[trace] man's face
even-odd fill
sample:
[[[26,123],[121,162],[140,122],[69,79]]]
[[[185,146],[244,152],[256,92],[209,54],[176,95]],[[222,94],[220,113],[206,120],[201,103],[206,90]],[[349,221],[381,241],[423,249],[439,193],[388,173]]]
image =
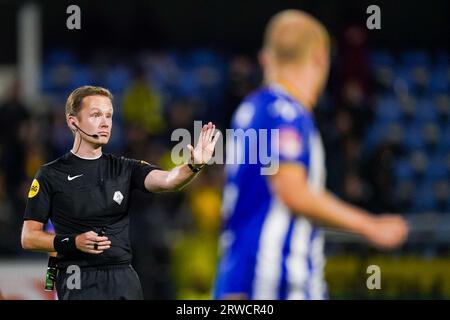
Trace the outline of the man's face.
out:
[[[77,117],[79,121],[78,126],[88,134],[98,134],[98,139],[84,135],[84,138],[90,142],[102,145],[104,145],[108,143],[111,134],[112,124],[113,108],[110,98],[100,95],[94,95],[83,98],[81,109]]]

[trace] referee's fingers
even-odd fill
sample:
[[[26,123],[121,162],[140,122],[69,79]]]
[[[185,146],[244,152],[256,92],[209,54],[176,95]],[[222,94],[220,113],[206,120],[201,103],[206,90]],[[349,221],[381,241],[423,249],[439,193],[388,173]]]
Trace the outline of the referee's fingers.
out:
[[[98,235],[92,232],[90,232],[86,234],[86,240],[95,241],[97,241],[98,236],[96,236]]]
[[[111,245],[111,241],[100,241],[102,242],[97,242],[97,245],[100,246]]]
[[[101,251],[109,249],[111,247],[109,245],[105,245],[101,246],[99,245],[97,248],[97,250],[103,250]]]
[[[106,243],[101,244],[99,243],[94,243],[89,245],[88,244],[88,249],[94,248],[92,249],[97,250],[103,250],[108,249],[110,248],[110,244]]]
[[[84,252],[86,252],[92,254],[99,254],[103,252],[103,250],[95,250],[89,249]]]

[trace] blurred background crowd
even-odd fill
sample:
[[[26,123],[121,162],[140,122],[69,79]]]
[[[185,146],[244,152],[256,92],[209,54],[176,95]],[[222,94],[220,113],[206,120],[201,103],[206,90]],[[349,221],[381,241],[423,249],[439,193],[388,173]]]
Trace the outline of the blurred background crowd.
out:
[[[450,64],[448,12],[438,15],[433,25],[430,16],[436,13],[435,9],[424,10],[422,17],[417,3],[415,14],[430,26],[410,42],[416,29],[399,30],[400,42],[395,44],[396,18],[381,5],[385,31],[370,31],[365,26],[365,5],[350,1],[356,18],[343,14],[332,19],[333,7],[328,0],[319,6],[305,0],[305,7],[317,15],[330,29],[333,38],[332,63],[329,85],[314,111],[327,149],[328,188],[342,198],[376,212],[400,212],[412,223],[412,237],[404,248],[391,255],[380,254],[355,240],[330,233],[327,248],[328,260],[327,275],[331,298],[392,297],[450,297],[450,279],[446,272],[450,264],[448,254],[450,226]],[[140,1],[125,13],[124,21],[117,16],[105,21],[106,13],[99,16],[98,28],[89,30],[93,19],[87,8],[97,13],[101,5],[79,4],[88,22],[81,24],[85,40],[74,31],[52,31],[58,20],[64,30],[66,15],[62,5],[51,10],[47,4],[37,2],[42,11],[43,33],[39,98],[30,102],[21,98],[22,84],[15,72],[3,93],[0,105],[0,259],[37,259],[44,255],[24,252],[20,246],[20,232],[27,193],[32,179],[40,166],[66,153],[72,147],[73,137],[65,122],[64,105],[68,94],[75,88],[86,84],[104,86],[114,94],[113,135],[105,151],[147,161],[167,169],[172,168],[171,149],[177,142],[170,139],[175,128],[185,128],[192,132],[194,120],[213,121],[221,131],[228,129],[231,116],[243,97],[261,85],[261,72],[257,59],[257,52],[263,30],[250,26],[248,32],[259,37],[233,48],[232,31],[215,36],[221,25],[213,25],[212,30],[206,30],[212,21],[196,13],[191,32],[204,33],[204,38],[198,36],[188,45],[188,31],[179,30],[179,44],[158,17],[147,27],[143,13],[133,22],[130,18],[146,6]],[[209,166],[185,191],[176,194],[148,195],[136,192],[131,210],[131,234],[134,250],[134,264],[140,276],[146,299],[209,298],[216,265],[223,176],[223,165]],[[365,288],[366,268],[370,264],[384,265],[386,286],[382,293],[370,292]],[[137,34],[120,48],[111,35],[103,32],[109,27],[115,30],[129,23]],[[254,12],[246,23],[262,26],[269,16],[291,3],[266,5],[260,18]],[[152,17],[168,16],[175,26],[180,13],[148,9]],[[0,64],[17,66],[18,62],[7,48],[10,44],[3,42],[5,50]],[[23,4],[8,2],[3,6],[14,16]],[[76,35],[55,44],[54,38],[70,32]],[[435,27],[444,30],[425,37],[425,32]],[[181,29],[190,27],[186,19],[180,19]],[[144,38],[157,44],[149,47],[142,45]],[[449,9],[446,3],[437,1],[435,6]],[[223,45],[208,45],[208,41],[219,43],[223,37]],[[125,4],[117,4],[116,12],[125,8]],[[219,15],[222,5],[212,13]],[[114,44],[109,48],[105,44],[108,40]],[[243,25],[242,17],[235,23]],[[428,41],[440,39],[429,46]],[[157,1],[159,10],[165,7]],[[102,46],[94,45],[98,38]]]

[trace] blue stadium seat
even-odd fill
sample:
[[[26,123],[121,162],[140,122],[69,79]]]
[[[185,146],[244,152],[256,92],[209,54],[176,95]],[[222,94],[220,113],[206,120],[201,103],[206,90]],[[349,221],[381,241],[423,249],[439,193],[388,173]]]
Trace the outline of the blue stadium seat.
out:
[[[416,188],[412,202],[412,206],[411,211],[415,213],[423,213],[436,211],[437,206],[436,205],[436,201],[434,191],[433,184],[425,183],[420,185]]]
[[[411,152],[409,156],[410,165],[414,174],[416,178],[421,179],[425,176],[430,165],[430,164],[427,153],[422,150],[416,150],[412,152]]]
[[[421,133],[420,129],[415,126],[409,126],[405,131],[404,140],[404,144],[406,148],[410,151],[421,150],[424,148],[424,144],[423,137]]]
[[[394,165],[393,175],[397,181],[397,182],[401,182],[410,181],[413,179],[413,173],[408,159],[398,159]]]
[[[403,91],[405,89],[409,92],[413,91],[413,81],[411,75],[411,67],[409,66],[396,66],[394,69],[394,85],[397,89],[395,90],[398,90],[401,86]]]
[[[376,121],[382,122],[382,123],[394,121],[398,121],[400,119],[401,113],[400,107],[394,95],[383,95],[377,99],[375,112],[376,114]]]
[[[370,63],[374,69],[375,68],[382,66],[392,66],[394,63],[394,59],[391,53],[387,51],[380,50],[378,51],[373,51],[370,56]]]
[[[437,120],[437,111],[434,104],[433,105],[433,100],[431,96],[425,96],[427,97],[419,98],[416,101],[415,121],[420,125],[423,125],[424,123],[431,122],[436,122]]]
[[[389,126],[389,123],[383,122],[374,122],[367,131],[367,132],[364,138],[364,148],[367,150],[374,149],[379,143],[384,141],[385,135]]]
[[[447,95],[450,91],[450,75],[449,77],[450,71],[449,66],[436,66],[431,70],[430,74],[430,78],[429,89],[430,93],[447,93]]]
[[[52,66],[64,64],[72,65],[77,64],[78,60],[74,53],[67,50],[57,49],[55,48],[50,50],[44,54],[44,65],[48,66]]]
[[[428,167],[427,173],[426,175],[428,180],[434,182],[438,181],[442,179],[448,179],[449,177],[446,166],[445,165],[443,156],[439,154],[435,154],[435,155],[429,157],[430,161],[430,165]]]
[[[74,70],[72,79],[71,83],[71,87],[75,88],[78,87],[86,85],[91,84],[93,80],[92,72],[90,68],[86,66],[80,65],[78,65]]]
[[[444,68],[448,68],[450,65],[450,53],[444,50],[440,50],[436,55],[436,67],[443,69]]]
[[[402,52],[400,61],[403,66],[411,67],[416,66],[423,66],[428,67],[430,64],[430,58],[428,54],[424,51],[407,51],[403,53]]]
[[[131,73],[129,69],[124,65],[116,65],[109,70],[107,77],[107,85],[110,90],[115,93],[119,92],[123,92],[129,84],[131,80]]]
[[[439,148],[441,138],[441,134],[439,126],[436,122],[429,121],[429,122],[423,124],[421,128],[421,134],[422,134],[425,145],[428,149],[432,149],[434,151]]]
[[[440,142],[438,148],[441,153],[446,153],[450,152],[450,124],[445,128],[443,129],[441,133],[441,137]]]
[[[213,51],[205,49],[198,49],[190,52],[187,56],[190,65],[193,67],[208,65],[210,66],[215,65],[219,65],[224,63],[221,56],[217,53]]]
[[[195,72],[191,71],[186,71],[182,73],[182,76],[177,83],[178,89],[179,94],[183,97],[197,97],[201,96],[201,91],[199,82]]]

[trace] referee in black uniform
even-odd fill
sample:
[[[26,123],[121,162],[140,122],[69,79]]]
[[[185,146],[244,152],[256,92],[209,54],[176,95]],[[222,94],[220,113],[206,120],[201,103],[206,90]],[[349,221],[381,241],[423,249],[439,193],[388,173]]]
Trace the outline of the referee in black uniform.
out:
[[[111,134],[113,110],[111,93],[107,89],[85,85],[73,91],[68,98],[66,104],[66,114],[67,124],[74,134],[74,142],[72,150],[61,157],[41,167],[32,183],[25,212],[22,234],[22,247],[27,250],[51,252],[56,251],[58,255],[56,285],[57,292],[59,299],[142,299],[142,290],[138,276],[130,264],[132,256],[129,235],[129,220],[130,192],[135,189],[149,192],[177,191],[188,184],[211,158],[220,133],[214,135],[215,127],[211,122],[203,126],[198,142],[194,149],[190,144],[191,159],[188,164],[181,165],[169,171],[164,171],[145,162],[103,153],[102,146],[108,143]],[[78,266],[80,271],[80,288],[73,288],[67,284],[72,274],[67,271],[70,266]],[[47,233],[43,229],[49,218],[54,225],[56,235]]]

